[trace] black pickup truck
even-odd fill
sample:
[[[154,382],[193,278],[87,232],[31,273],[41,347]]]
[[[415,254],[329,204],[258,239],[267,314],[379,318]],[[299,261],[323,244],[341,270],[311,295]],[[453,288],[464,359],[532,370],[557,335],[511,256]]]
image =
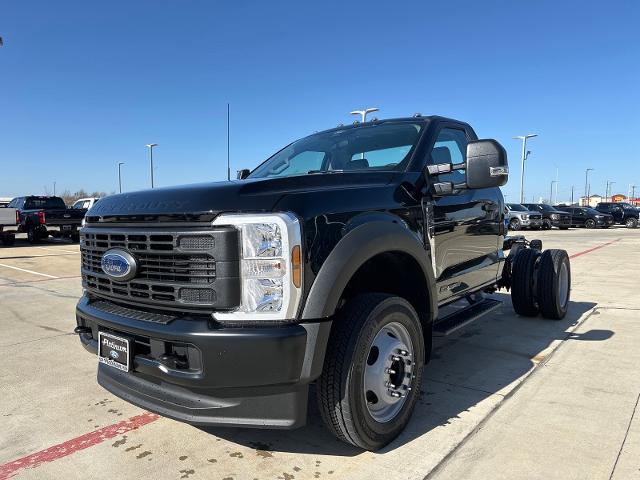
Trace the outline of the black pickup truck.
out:
[[[640,212],[629,203],[623,202],[600,202],[594,209],[603,214],[612,215],[616,224],[624,225],[628,228],[637,228],[640,221]]]
[[[505,237],[504,202],[499,187],[507,182],[508,168],[505,150],[494,140],[479,140],[469,124],[446,118],[417,116],[338,127],[292,142],[252,171],[239,171],[239,180],[141,191],[107,197],[90,209],[81,232],[82,281],[84,292],[76,307],[76,332],[83,346],[98,357],[98,383],[121,398],[167,417],[198,425],[292,428],[305,424],[311,383],[325,424],[338,438],[364,449],[377,450],[395,438],[406,426],[418,400],[425,366],[430,358],[433,336],[449,334],[500,305],[500,301],[487,295],[499,288],[511,288],[513,308],[521,315],[560,319],[566,314],[570,293],[570,264],[565,250],[542,250],[542,242]],[[456,302],[462,307],[447,315],[442,307]]]
[[[62,198],[54,196],[27,196],[14,198],[8,206],[14,208],[18,211],[19,219],[18,232],[27,233],[29,242],[37,243],[51,235],[57,237],[70,237],[73,242],[79,242],[79,230],[82,221],[87,211],[86,209],[74,209],[67,207]]]

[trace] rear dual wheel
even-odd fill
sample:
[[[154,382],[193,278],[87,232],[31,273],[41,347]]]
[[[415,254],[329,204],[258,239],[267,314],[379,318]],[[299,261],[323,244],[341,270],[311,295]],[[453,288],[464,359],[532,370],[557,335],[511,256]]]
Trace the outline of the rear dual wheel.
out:
[[[371,293],[355,297],[336,315],[328,344],[323,371],[317,383],[317,400],[325,424],[339,439],[366,450],[377,450],[386,445],[399,435],[408,423],[419,396],[425,353],[424,340],[420,320],[412,306],[404,299],[385,294]]]
[[[518,315],[531,317],[541,313],[544,318],[557,320],[562,319],[566,315],[570,298],[571,278],[569,257],[565,250],[553,249],[547,250],[541,253],[533,249],[522,249],[517,254],[513,263],[512,276],[512,303],[515,311]]]

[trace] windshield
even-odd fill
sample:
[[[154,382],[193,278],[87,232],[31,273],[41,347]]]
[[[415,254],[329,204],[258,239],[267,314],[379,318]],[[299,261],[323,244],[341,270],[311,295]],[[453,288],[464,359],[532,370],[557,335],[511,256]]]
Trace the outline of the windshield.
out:
[[[386,123],[334,130],[309,136],[293,143],[274,155],[251,173],[247,178],[267,178],[319,173],[347,171],[382,170],[400,170],[405,167],[418,140],[422,124],[403,123]]]
[[[32,197],[27,199],[25,206],[25,209],[66,209],[66,206],[62,198],[56,197]]]
[[[528,211],[528,209],[522,205],[518,204],[507,204],[508,208],[513,211]]]
[[[599,215],[602,213],[590,207],[585,207],[581,209],[585,212],[585,213],[595,215]]]

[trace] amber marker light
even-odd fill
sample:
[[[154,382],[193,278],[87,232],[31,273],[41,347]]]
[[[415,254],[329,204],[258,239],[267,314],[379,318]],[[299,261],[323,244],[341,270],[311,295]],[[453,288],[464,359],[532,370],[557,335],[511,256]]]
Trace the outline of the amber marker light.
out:
[[[296,288],[301,288],[301,276],[302,272],[301,259],[301,250],[299,245],[295,245],[292,250],[291,260],[292,264],[292,281]]]

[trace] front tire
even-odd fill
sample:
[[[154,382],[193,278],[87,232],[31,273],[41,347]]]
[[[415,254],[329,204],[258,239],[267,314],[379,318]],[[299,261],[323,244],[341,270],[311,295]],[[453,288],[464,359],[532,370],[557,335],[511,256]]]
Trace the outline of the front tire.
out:
[[[626,228],[637,228],[638,224],[638,220],[632,217],[625,219],[625,224]]]
[[[543,220],[542,227],[543,230],[550,230],[552,227],[550,220]]]
[[[514,218],[510,220],[508,229],[512,231],[517,231],[521,229],[521,223],[518,218]]]
[[[592,229],[596,227],[596,222],[592,219],[587,219],[585,222],[585,227],[588,229]]]
[[[409,421],[419,396],[425,355],[424,338],[419,317],[411,305],[404,299],[386,294],[372,293],[358,296],[348,302],[335,317],[329,341],[322,373],[317,383],[317,399],[324,422],[330,431],[341,440],[366,450],[375,451],[387,445],[401,433]]]

